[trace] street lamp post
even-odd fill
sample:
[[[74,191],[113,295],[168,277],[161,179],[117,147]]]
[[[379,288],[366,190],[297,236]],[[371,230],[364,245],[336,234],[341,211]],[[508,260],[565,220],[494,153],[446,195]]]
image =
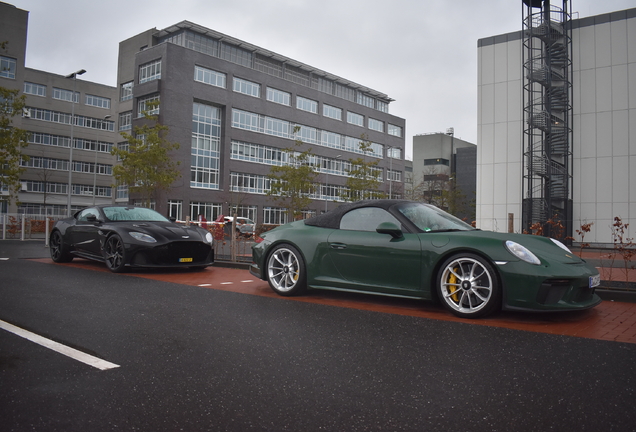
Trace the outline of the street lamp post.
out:
[[[327,208],[328,202],[328,183],[329,173],[329,169],[328,166],[326,172],[325,191],[325,214],[328,210],[328,206]],[[339,159],[341,156],[342,155],[337,155],[334,160]]]
[[[68,187],[67,211],[69,218],[72,214],[71,209],[72,181],[73,156],[74,140],[75,106],[76,83],[76,79],[77,75],[83,75],[87,70],[81,69],[64,77],[68,79],[73,79],[73,90],[71,98],[72,105],[71,120],[70,141],[69,164]]]
[[[451,138],[451,151],[449,164],[450,168],[450,175],[449,177],[454,175],[454,166],[453,162],[454,156],[453,158],[454,152],[454,128],[453,127],[449,128],[448,127],[446,134],[450,136]]]
[[[94,168],[94,173],[93,194],[93,205],[97,204],[96,203],[96,186],[97,164],[97,156],[99,144],[99,133],[98,135],[95,149]],[[108,115],[104,116],[104,121],[108,120],[111,116],[112,115]]]
[[[386,155],[389,157],[390,161],[389,173],[388,177],[389,185],[389,199],[392,199],[392,174],[393,176],[392,170],[393,150],[395,147],[390,146],[389,148],[388,146],[389,153]]]

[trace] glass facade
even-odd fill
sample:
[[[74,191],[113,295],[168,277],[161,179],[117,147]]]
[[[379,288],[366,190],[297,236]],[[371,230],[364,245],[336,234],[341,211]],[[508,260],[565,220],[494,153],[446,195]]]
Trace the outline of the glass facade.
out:
[[[198,103],[193,103],[191,153],[191,170],[190,186],[194,188],[219,189],[219,168],[220,148],[221,126],[221,111],[219,108]]]

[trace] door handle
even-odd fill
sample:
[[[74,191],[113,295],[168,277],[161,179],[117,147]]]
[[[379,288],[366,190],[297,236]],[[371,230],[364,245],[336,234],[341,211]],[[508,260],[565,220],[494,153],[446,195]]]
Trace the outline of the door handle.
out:
[[[347,247],[347,245],[342,243],[331,243],[329,248],[341,250],[342,249],[346,249]]]

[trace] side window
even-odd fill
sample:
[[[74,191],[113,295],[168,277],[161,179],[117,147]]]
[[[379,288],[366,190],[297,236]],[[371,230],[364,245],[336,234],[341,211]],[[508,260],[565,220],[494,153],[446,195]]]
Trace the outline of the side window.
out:
[[[77,219],[79,221],[83,221],[83,222],[87,221],[88,216],[91,215],[95,215],[96,218],[99,218],[99,213],[97,209],[93,208],[89,208],[80,212]]]
[[[395,224],[399,227],[401,227],[401,223],[392,215],[384,209],[371,207],[355,209],[347,213],[341,218],[340,225],[340,230],[368,231],[373,232],[377,229],[378,225],[384,222],[390,222]]]

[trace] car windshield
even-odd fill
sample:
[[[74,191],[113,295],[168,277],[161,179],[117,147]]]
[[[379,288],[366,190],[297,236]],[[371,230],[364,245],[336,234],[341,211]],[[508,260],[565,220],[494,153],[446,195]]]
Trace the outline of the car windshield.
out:
[[[411,221],[418,228],[424,232],[439,231],[466,231],[475,230],[472,226],[434,206],[417,203],[407,203],[401,204],[397,207],[398,211]]]
[[[150,209],[138,207],[106,207],[102,209],[107,218],[112,221],[156,221],[169,222],[168,219],[155,211]]]

